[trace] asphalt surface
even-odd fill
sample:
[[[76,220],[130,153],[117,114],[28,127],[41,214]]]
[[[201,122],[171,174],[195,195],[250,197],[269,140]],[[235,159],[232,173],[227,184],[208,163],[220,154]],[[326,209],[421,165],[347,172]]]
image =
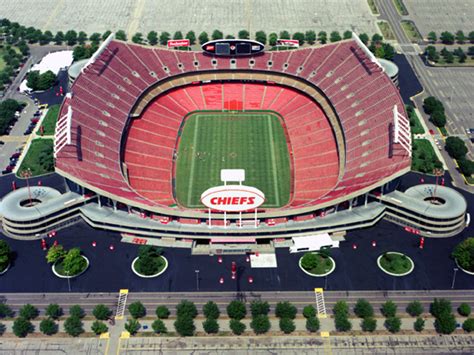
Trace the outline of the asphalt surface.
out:
[[[399,68],[399,85],[400,93],[405,104],[409,104],[413,105],[411,98],[412,97],[422,92],[423,88],[412,68],[409,63],[405,55],[401,54],[396,54],[393,59]]]

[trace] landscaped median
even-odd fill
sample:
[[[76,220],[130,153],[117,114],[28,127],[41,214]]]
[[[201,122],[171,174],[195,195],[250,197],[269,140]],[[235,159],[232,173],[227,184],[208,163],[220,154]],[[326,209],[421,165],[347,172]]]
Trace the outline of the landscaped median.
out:
[[[133,272],[138,276],[144,278],[152,278],[157,277],[164,273],[168,266],[168,262],[166,258],[162,255],[162,249],[155,246],[141,246],[138,251],[138,255],[133,261],[131,267]]]
[[[62,278],[72,278],[77,277],[84,273],[88,269],[89,265],[89,261],[81,252],[79,248],[73,248],[67,251],[60,245],[53,245],[48,251],[46,258],[48,262],[52,264],[52,271],[57,277]]]
[[[378,257],[377,262],[378,267],[384,272],[389,275],[398,277],[405,276],[409,274],[413,271],[414,267],[414,263],[412,259],[406,255],[398,252],[386,252]]]
[[[319,252],[310,252],[303,255],[299,260],[299,266],[301,270],[310,276],[317,277],[322,277],[326,276],[330,274],[335,270],[336,264],[334,259],[329,256],[329,251],[326,249],[324,249]]]
[[[17,172],[17,176],[21,176],[22,172],[29,169],[31,172],[31,176],[37,176],[49,173],[54,171],[53,150],[53,139],[43,139],[39,138],[31,141],[29,148],[25,155]]]
[[[470,275],[474,275],[474,238],[471,237],[464,240],[457,245],[452,253],[452,257],[454,258],[457,265],[461,270]]]
[[[49,107],[46,115],[41,124],[42,127],[43,125],[43,134],[46,135],[54,135],[60,108],[60,105],[54,105]]]

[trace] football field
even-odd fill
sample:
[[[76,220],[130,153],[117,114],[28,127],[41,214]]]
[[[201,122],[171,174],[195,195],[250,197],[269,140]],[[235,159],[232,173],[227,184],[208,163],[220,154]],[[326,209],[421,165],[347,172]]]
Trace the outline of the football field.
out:
[[[284,130],[277,116],[271,113],[263,112],[214,112],[199,112],[191,115],[186,119],[178,145],[176,164],[176,193],[178,204],[190,208],[199,208],[204,206],[200,202],[200,196],[206,189],[223,184],[220,180],[220,169],[245,169],[246,173],[245,185],[256,187],[265,193],[266,201],[264,207],[280,207],[286,205],[290,198],[290,160]]]

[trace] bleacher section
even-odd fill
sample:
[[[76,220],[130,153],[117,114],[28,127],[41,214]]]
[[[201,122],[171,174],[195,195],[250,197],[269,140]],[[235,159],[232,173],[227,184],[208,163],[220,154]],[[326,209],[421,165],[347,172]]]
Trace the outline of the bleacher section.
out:
[[[59,173],[101,194],[137,205],[164,207],[174,203],[171,192],[172,156],[177,129],[186,113],[199,109],[212,110],[268,109],[277,111],[284,117],[293,152],[294,190],[291,207],[296,208],[324,203],[360,190],[372,188],[410,166],[409,154],[396,144],[391,145],[392,109],[394,105],[403,106],[400,96],[390,80],[367,56],[353,39],[332,44],[293,51],[270,52],[251,58],[213,58],[198,52],[171,51],[116,41],[110,42],[94,62],[87,66],[72,86],[72,98],[62,106],[60,116],[66,114],[68,104],[73,108],[72,123],[72,144],[64,147],[56,157],[56,167]],[[337,114],[344,135],[345,147],[344,174],[340,175],[337,147],[330,125],[320,107],[298,91],[275,84],[231,83],[196,84],[173,90],[161,96],[149,105],[140,118],[129,122],[129,114],[142,96],[150,87],[176,75],[186,73],[198,77],[199,73],[232,68],[290,75],[317,87],[327,98]],[[130,125],[129,132],[122,161],[122,142]]]

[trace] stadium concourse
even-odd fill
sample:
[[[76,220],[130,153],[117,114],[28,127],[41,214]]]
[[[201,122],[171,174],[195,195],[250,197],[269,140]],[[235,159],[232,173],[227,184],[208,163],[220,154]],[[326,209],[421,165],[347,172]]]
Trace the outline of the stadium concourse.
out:
[[[396,190],[398,179],[410,170],[411,144],[410,128],[399,92],[374,56],[354,33],[353,39],[296,50],[272,51],[243,56],[222,56],[193,51],[174,51],[132,44],[108,38],[84,67],[72,86],[62,105],[56,131],[55,152],[56,172],[66,178],[70,189],[59,205],[40,200],[44,191],[37,187],[33,192],[38,202],[34,210],[23,207],[24,193],[14,192],[3,200],[4,230],[13,237],[31,239],[82,219],[95,228],[119,231],[132,240],[185,247],[203,246],[221,249],[227,244],[244,243],[239,249],[248,251],[259,244],[289,247],[293,237],[329,233],[337,240],[348,230],[371,226],[384,218],[428,236],[450,236],[459,233],[466,225],[466,202],[460,194],[446,187],[423,185],[403,193]],[[201,111],[237,112],[270,111],[280,116],[291,161],[290,200],[286,206],[225,215],[204,208],[185,208],[176,201],[176,161],[180,135],[188,114]],[[435,191],[440,198],[431,199]]]

